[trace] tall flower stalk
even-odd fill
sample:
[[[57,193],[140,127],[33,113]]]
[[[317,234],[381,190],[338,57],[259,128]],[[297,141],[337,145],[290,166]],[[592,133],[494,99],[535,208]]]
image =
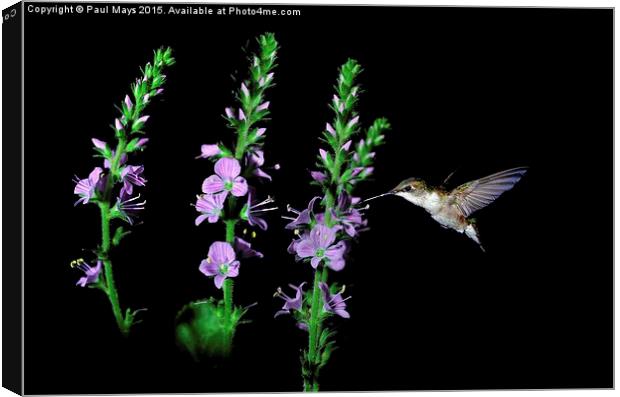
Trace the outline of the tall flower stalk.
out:
[[[212,242],[209,248],[207,257],[201,262],[199,269],[205,276],[212,278],[216,288],[222,290],[222,299],[218,301],[211,299],[186,306],[180,315],[192,306],[194,316],[190,323],[181,323],[177,328],[177,336],[180,343],[196,357],[203,352],[212,355],[227,355],[230,351],[236,327],[247,309],[235,306],[233,296],[234,279],[240,274],[241,261],[254,257],[262,257],[261,253],[252,249],[251,244],[239,235],[238,229],[256,228],[267,230],[267,223],[260,215],[276,208],[270,205],[273,201],[269,196],[259,201],[259,183],[272,179],[266,171],[263,145],[267,130],[261,124],[269,115],[270,102],[265,97],[266,91],[274,85],[274,73],[278,44],[273,34],[268,33],[258,37],[259,50],[250,57],[249,75],[240,85],[236,93],[237,106],[225,108],[224,117],[229,127],[234,133],[236,138],[231,146],[222,143],[202,145],[199,158],[214,161],[213,173],[203,181],[201,194],[197,196],[195,207],[198,213],[195,224],[200,225],[205,222],[222,224],[224,228],[223,240]],[[208,317],[220,319],[213,323]],[[198,310],[196,304],[202,305]]]
[[[341,271],[345,266],[352,242],[367,225],[361,209],[355,207],[360,198],[352,196],[358,183],[368,178],[373,173],[374,149],[384,142],[384,132],[391,127],[386,119],[380,117],[362,134],[359,117],[355,110],[360,90],[355,80],[361,72],[361,67],[355,60],[350,59],[340,68],[335,94],[330,104],[335,116],[331,123],[327,123],[321,139],[326,145],[319,149],[317,165],[318,169],[311,171],[312,182],[320,188],[321,194],[310,201],[306,209],[299,211],[289,207],[291,215],[285,229],[294,230],[296,236],[289,246],[288,252],[295,255],[296,260],[309,264],[313,272],[313,278],[307,291],[302,290],[306,282],[290,286],[295,292],[294,298],[288,295],[279,287],[275,295],[284,300],[284,306],[276,315],[289,314],[294,317],[297,327],[308,333],[308,347],[302,351],[301,368],[304,391],[319,391],[319,372],[327,363],[336,345],[334,338],[335,332],[330,326],[329,320],[334,317],[350,318],[346,301],[351,297],[345,297],[345,284],[328,283],[329,273]]]
[[[111,304],[113,313],[120,331],[126,337],[135,321],[136,312],[128,308],[123,313],[114,279],[111,257],[111,248],[119,246],[122,238],[130,232],[121,225],[112,230],[113,221],[117,220],[133,225],[136,218],[146,203],[136,189],[145,186],[146,180],[143,175],[144,167],[140,165],[130,165],[131,157],[144,149],[148,141],[143,130],[149,118],[144,112],[154,99],[162,94],[166,77],[163,73],[165,69],[175,63],[171,48],[160,48],[155,51],[152,63],[148,62],[142,70],[142,74],[131,87],[131,95],[126,95],[119,108],[120,116],[115,119],[112,127],[115,133],[115,142],[111,144],[96,138],[91,139],[97,156],[103,159],[103,164],[94,168],[86,179],[76,178],[74,193],[80,197],[75,204],[93,204],[98,206],[101,220],[101,242],[95,251],[97,266],[91,266],[82,259],[74,260],[71,265],[83,271],[85,275],[76,283],[83,287],[98,288],[106,294]]]

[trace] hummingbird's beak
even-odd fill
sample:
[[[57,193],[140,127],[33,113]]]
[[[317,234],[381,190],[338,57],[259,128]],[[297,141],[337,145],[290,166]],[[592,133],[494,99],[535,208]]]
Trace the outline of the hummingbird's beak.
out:
[[[366,202],[382,197],[389,195],[391,195],[395,193],[392,191],[391,191],[375,196],[371,197],[360,202],[356,205],[360,205]]]

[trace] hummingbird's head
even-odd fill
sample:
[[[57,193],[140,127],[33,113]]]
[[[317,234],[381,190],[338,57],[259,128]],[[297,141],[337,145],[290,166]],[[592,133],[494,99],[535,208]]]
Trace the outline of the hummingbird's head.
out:
[[[389,192],[396,195],[418,195],[426,191],[426,184],[423,180],[416,178],[408,178],[400,183],[393,189]]]

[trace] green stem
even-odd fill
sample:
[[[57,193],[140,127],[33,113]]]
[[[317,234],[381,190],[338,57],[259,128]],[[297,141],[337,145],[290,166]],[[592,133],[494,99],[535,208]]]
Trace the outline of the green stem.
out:
[[[227,278],[224,282],[222,286],[224,301],[225,316],[228,320],[232,319],[233,305],[233,291],[234,283],[232,279]],[[226,242],[232,245],[234,244],[235,234],[235,228],[237,221],[236,219],[230,219],[225,221],[226,231]]]
[[[315,272],[314,282],[311,306],[311,312],[309,332],[309,343],[308,358],[312,366],[315,360],[315,356],[317,351],[317,340],[318,336],[317,333],[320,321],[319,322],[320,304],[320,292],[319,283],[322,277],[322,270],[319,266]]]
[[[110,230],[109,203],[103,202],[99,204],[101,216],[102,236],[102,243],[100,257],[104,265],[104,270],[106,286],[104,291],[106,292],[112,306],[112,310],[118,326],[121,332],[125,336],[127,336],[129,332],[129,328],[126,323],[121,310],[117,291],[115,285],[112,268],[112,264],[109,258],[110,241]]]

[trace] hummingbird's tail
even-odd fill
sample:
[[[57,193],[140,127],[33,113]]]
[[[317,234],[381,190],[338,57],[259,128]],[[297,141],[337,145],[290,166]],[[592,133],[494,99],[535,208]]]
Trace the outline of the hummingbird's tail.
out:
[[[465,234],[471,239],[477,243],[483,252],[486,252],[480,241],[479,236],[478,228],[476,227],[475,223],[469,223],[465,229]]]

